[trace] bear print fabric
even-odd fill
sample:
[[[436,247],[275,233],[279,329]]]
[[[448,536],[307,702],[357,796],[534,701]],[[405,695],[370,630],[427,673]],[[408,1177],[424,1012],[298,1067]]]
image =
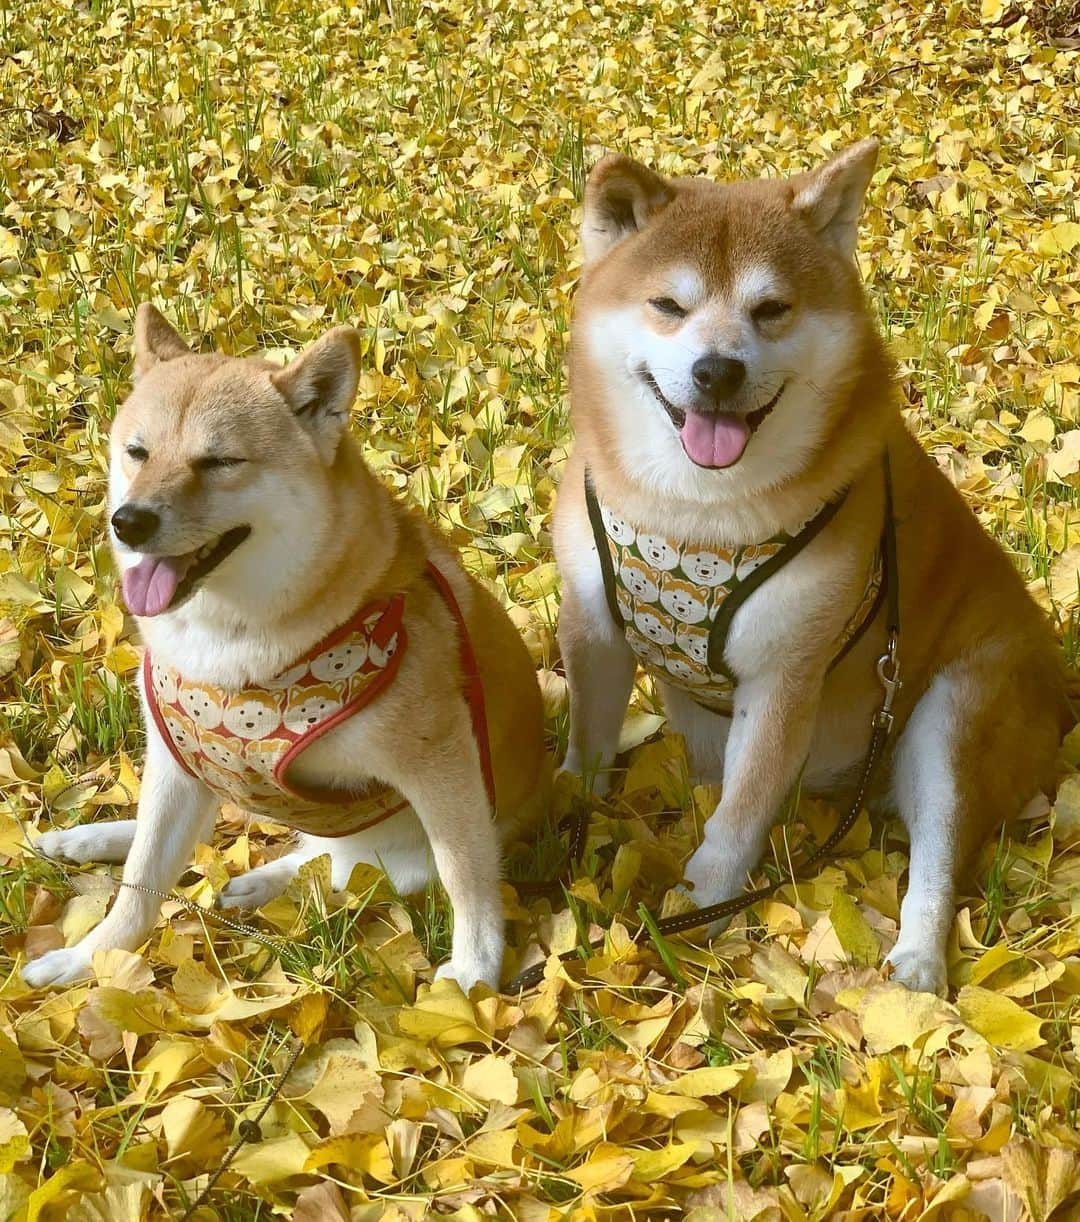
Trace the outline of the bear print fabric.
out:
[[[719,712],[730,712],[735,684],[731,676],[711,670],[708,664],[710,630],[723,604],[755,569],[783,550],[798,534],[781,533],[762,543],[732,549],[680,543],[654,534],[637,531],[633,524],[606,505],[598,505],[614,579],[614,599],[622,619],[626,638],[642,665],[652,676],[686,690],[700,703]],[[838,656],[874,613],[882,583],[881,553],[877,553],[860,603],[837,644]]]
[[[349,835],[408,807],[404,799],[393,789],[376,782],[361,794],[301,791],[288,783],[288,768],[310,742],[372,701],[393,678],[406,644],[403,595],[366,607],[301,660],[267,683],[232,692],[187,680],[147,654],[143,662],[147,699],[159,730],[180,765],[206,783],[220,799],[237,805],[253,817],[269,819],[317,836]]]

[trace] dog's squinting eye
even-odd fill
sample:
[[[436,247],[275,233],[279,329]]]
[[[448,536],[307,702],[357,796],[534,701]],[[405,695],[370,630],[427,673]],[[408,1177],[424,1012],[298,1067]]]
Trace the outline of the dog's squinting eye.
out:
[[[756,323],[775,321],[789,312],[792,306],[788,303],[777,299],[768,299],[758,304],[752,311],[752,317]]]
[[[134,444],[126,446],[126,454],[132,459],[137,462],[144,462],[148,457],[148,451],[142,445]]]
[[[673,318],[684,318],[688,311],[673,298],[667,296],[650,299],[649,304],[660,313]]]
[[[195,460],[192,465],[198,471],[205,471],[230,468],[246,463],[246,459],[238,457],[215,456],[209,455]]]

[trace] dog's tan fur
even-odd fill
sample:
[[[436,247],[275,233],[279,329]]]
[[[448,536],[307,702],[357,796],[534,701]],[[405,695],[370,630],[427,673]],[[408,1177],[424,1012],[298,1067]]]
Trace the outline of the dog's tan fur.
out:
[[[576,306],[571,357],[572,416],[577,438],[556,505],[555,541],[565,587],[558,633],[572,695],[569,769],[594,776],[610,768],[634,671],[634,658],[608,616],[582,488],[586,466],[602,501],[640,529],[714,546],[741,546],[792,528],[849,486],[847,501],[823,533],[735,614],[725,657],[740,680],[732,723],[703,711],[675,688],[664,689],[668,709],[701,772],[724,776],[724,795],[686,872],[702,905],[728,898],[741,890],[785,797],[805,762],[804,787],[846,793],[868,744],[870,719],[881,697],[874,666],[885,645],[883,614],[846,658],[830,672],[836,639],[857,602],[883,526],[883,450],[891,455],[900,574],[902,687],[888,794],[912,833],[912,863],[899,940],[891,955],[897,976],[915,988],[943,989],[955,879],[979,843],[1053,778],[1055,755],[1065,721],[1061,667],[1050,629],[1007,558],[901,423],[889,360],[865,304],[853,256],[857,214],[877,156],[874,142],[863,142],[817,170],[794,178],[720,185],[700,179],[665,179],[622,156],[600,161],[588,181],[582,234],[586,266]],[[786,389],[734,465],[713,471],[695,466],[680,447],[675,425],[639,374],[643,361],[679,395],[687,383],[675,346],[740,356],[748,362],[748,388],[732,410],[749,411],[778,385]],[[648,302],[689,290],[694,302],[687,319],[672,319]],[[753,293],[762,288],[791,307],[755,325]]]
[[[398,889],[414,890],[429,877],[431,855],[456,914],[452,956],[443,971],[468,988],[479,978],[496,985],[502,952],[502,913],[499,895],[499,842],[540,810],[545,793],[542,709],[533,666],[521,638],[494,597],[464,573],[453,553],[425,521],[397,502],[369,469],[344,430],[359,375],[359,337],[349,327],[332,330],[284,369],[256,359],[193,354],[157,311],[144,304],[136,324],[136,385],[112,427],[111,503],[151,505],[161,516],[161,527],[146,549],[168,555],[187,553],[241,523],[252,523],[252,533],[184,605],[139,621],[143,637],[156,656],[190,679],[224,689],[271,680],[365,604],[399,592],[406,595],[407,649],[394,681],[378,699],[307,748],[290,775],[301,786],[357,788],[372,778],[397,786],[415,808],[352,837],[326,840],[301,835],[296,851],[230,883],[223,904],[259,904],[284,888],[302,861],[329,851],[335,886],[343,887],[358,860],[384,865]],[[198,839],[210,835],[216,808],[208,790],[178,767],[147,716],[148,751],[138,818],[129,823],[49,833],[38,843],[50,855],[78,860],[127,858],[124,880],[166,890],[174,884]],[[39,985],[86,976],[94,950],[141,945],[159,911],[156,899],[124,889],[104,922],[77,945],[29,963],[26,978]],[[483,679],[498,806],[498,832],[493,827],[463,685],[455,622],[424,568],[430,561],[448,578],[465,616]],[[241,464],[209,470],[199,463],[207,454],[245,459]],[[121,570],[140,557],[114,540]]]

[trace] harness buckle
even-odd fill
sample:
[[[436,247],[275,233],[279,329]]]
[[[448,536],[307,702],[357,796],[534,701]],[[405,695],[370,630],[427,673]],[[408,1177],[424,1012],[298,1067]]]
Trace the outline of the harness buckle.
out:
[[[894,718],[891,710],[895,699],[902,686],[898,656],[898,639],[895,631],[890,631],[886,651],[877,661],[877,676],[884,690],[883,702],[874,720],[874,725],[888,733],[892,729]]]

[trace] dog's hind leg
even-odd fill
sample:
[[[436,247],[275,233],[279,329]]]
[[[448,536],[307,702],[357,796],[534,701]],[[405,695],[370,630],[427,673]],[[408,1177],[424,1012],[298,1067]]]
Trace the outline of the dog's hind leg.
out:
[[[1054,709],[1037,674],[1026,669],[1025,661],[982,655],[946,667],[934,678],[912,714],[896,749],[893,794],[911,840],[908,889],[902,903],[899,937],[888,957],[897,979],[914,990],[944,993],[947,987],[947,945],[955,914],[956,885],[982,841],[1005,820],[1015,817],[1049,777],[1060,736]]]
[[[413,812],[403,812],[371,828],[350,836],[324,838],[303,834],[289,853],[232,879],[223,890],[219,899],[220,907],[257,908],[275,898],[285,890],[303,864],[326,853],[331,861],[331,884],[339,892],[347,887],[353,868],[361,862],[383,869],[395,890],[404,896],[422,890],[434,875],[434,862],[421,824]]]
[[[691,774],[697,779],[707,783],[722,782],[724,754],[731,725],[731,718],[703,707],[685,690],[670,684],[662,684],[663,703],[673,729],[684,737]]]
[[[45,832],[35,843],[36,851],[53,860],[81,865],[92,863],[121,863],[125,861],[135,836],[136,820],[130,819],[82,825]]]

